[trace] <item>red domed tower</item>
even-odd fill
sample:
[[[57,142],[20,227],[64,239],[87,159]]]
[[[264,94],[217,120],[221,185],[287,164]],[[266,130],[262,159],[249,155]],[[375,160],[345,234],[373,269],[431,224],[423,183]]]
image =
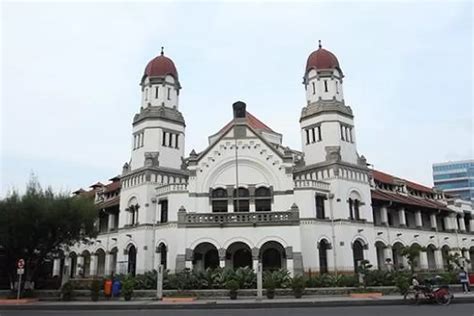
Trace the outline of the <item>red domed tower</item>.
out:
[[[178,73],[174,62],[168,57],[164,55],[164,51],[162,46],[161,54],[150,61],[147,65],[141,80],[142,94],[142,107],[145,108],[149,106],[166,106],[166,107],[178,109],[179,103],[179,92],[181,88],[179,81]]]
[[[345,105],[343,94],[343,73],[337,58],[333,53],[323,48],[320,40],[318,49],[311,53],[307,59],[303,82],[306,91],[307,105],[303,108],[300,120],[304,154],[306,164],[318,164],[342,162],[355,165],[364,164],[359,159],[356,149],[353,115],[351,108]]]
[[[344,76],[337,58],[333,53],[323,48],[319,40],[319,48],[310,54],[307,60],[304,76],[303,83],[305,86],[308,104],[321,100],[335,100],[343,102],[343,98],[342,81]]]

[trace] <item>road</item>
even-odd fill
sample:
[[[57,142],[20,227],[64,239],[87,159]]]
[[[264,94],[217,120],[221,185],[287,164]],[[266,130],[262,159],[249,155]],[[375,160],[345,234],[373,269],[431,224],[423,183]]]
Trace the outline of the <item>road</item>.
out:
[[[377,306],[355,307],[325,307],[303,308],[285,308],[263,309],[243,309],[225,310],[221,309],[201,310],[154,310],[94,311],[0,311],[0,316],[86,316],[158,316],[209,316],[213,315],[226,316],[251,316],[255,315],[262,316],[313,316],[317,315],[326,316],[408,316],[412,315],[419,316],[474,316],[474,304],[454,304],[449,306],[426,305],[422,306]]]

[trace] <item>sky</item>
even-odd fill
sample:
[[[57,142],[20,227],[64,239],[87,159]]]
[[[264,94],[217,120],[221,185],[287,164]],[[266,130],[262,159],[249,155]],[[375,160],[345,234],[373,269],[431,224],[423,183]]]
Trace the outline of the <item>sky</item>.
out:
[[[246,109],[282,135],[284,144],[301,151],[299,117],[306,100],[302,79],[307,56],[317,48],[318,41],[337,56],[344,73],[345,103],[353,108],[358,151],[377,169],[432,187],[432,163],[473,158],[473,6],[471,1],[377,2],[373,1],[263,2],[59,2],[27,2],[3,1],[1,5],[1,27],[0,196],[5,196],[12,188],[23,189],[32,172],[44,186],[51,185],[55,190],[72,191],[120,174],[122,165],[130,159],[132,118],[140,106],[140,80],[147,62],[159,54],[161,45],[177,67],[181,84],[180,109],[186,120],[186,155],[193,149],[200,151],[206,148],[208,136],[215,133],[232,118],[232,103],[240,99],[248,104]]]

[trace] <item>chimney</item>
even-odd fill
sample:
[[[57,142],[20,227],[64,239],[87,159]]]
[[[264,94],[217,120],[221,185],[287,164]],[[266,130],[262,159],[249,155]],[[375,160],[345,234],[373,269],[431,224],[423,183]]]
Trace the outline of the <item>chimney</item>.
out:
[[[241,101],[238,101],[234,103],[233,106],[234,119],[241,118],[245,118],[246,116],[246,105],[245,103]]]

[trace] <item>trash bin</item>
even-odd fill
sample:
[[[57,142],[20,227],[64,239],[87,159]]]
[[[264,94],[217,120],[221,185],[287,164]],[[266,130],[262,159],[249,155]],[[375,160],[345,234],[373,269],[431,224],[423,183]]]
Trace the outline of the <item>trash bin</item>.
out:
[[[112,294],[112,284],[113,284],[112,280],[108,279],[107,278],[104,282],[104,294],[106,297],[110,297]]]
[[[113,283],[112,288],[112,296],[114,297],[118,297],[120,296],[121,286],[121,282],[119,280],[115,280]]]

